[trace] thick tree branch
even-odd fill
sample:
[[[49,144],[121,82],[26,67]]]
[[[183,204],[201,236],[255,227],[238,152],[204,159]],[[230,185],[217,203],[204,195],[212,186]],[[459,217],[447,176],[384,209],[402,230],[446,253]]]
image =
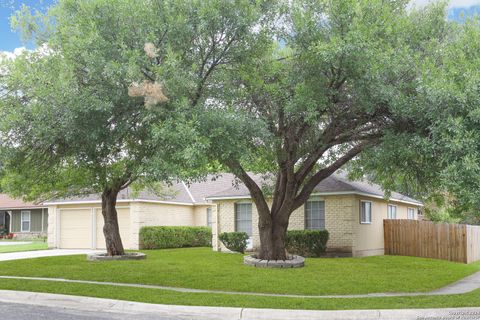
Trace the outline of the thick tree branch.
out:
[[[323,180],[332,174],[336,171],[346,163],[357,155],[361,152],[367,147],[375,143],[372,141],[367,141],[360,143],[355,146],[329,166],[320,170],[311,177],[304,185],[300,193],[296,197],[294,201],[294,210],[298,208],[306,202],[310,196],[316,186]]]
[[[234,160],[231,160],[224,163],[245,185],[249,191],[254,202],[258,210],[260,216],[265,212],[270,212],[270,210],[260,187],[248,174],[243,168],[239,162]]]

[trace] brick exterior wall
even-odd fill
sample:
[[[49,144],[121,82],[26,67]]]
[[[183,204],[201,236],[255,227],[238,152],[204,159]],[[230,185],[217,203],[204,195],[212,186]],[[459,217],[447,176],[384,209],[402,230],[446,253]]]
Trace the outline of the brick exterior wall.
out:
[[[328,243],[328,250],[338,252],[352,252],[354,235],[354,231],[352,223],[354,219],[353,210],[354,210],[355,196],[350,195],[344,196],[313,197],[310,199],[325,201],[325,220],[326,228],[330,234],[330,239]],[[217,240],[217,234],[224,232],[231,232],[235,231],[235,204],[243,202],[252,202],[249,200],[226,200],[222,201],[215,201],[218,213],[214,215],[215,232],[213,243],[213,249],[219,251],[225,251],[226,249],[221,242]],[[293,212],[290,218],[288,229],[292,230],[305,229],[305,222],[304,205]],[[252,234],[253,250],[257,250],[260,244],[258,226],[258,213],[254,204],[252,206]]]

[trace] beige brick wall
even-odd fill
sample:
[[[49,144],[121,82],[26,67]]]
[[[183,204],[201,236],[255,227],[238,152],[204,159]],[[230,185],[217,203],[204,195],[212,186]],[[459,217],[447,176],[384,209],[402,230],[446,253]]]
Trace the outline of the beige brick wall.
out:
[[[212,205],[196,205],[193,207],[193,211],[194,225],[197,226],[207,226],[207,209],[208,207],[212,207]],[[213,217],[213,213],[212,211],[212,215]]]
[[[353,213],[355,201],[355,197],[352,195],[345,195],[343,196],[333,196],[325,197],[325,212],[326,228],[329,232],[330,235],[328,245],[327,243],[328,250],[346,252],[351,252],[352,250],[354,239],[353,218]]]
[[[353,246],[354,231],[352,223],[355,197],[351,195],[345,196],[312,197],[312,200],[325,200],[325,210],[326,228],[330,234],[330,239],[328,244],[329,250],[351,251]],[[235,204],[242,202],[252,202],[248,200],[225,200],[214,202],[218,205],[217,224],[217,233],[225,232],[231,232],[235,231]],[[293,212],[290,218],[288,230],[304,229],[305,224],[304,209],[304,205]],[[253,250],[258,249],[260,243],[258,227],[258,213],[254,204],[252,207],[252,232]],[[214,234],[214,250],[226,250],[222,244],[216,239],[217,234]]]

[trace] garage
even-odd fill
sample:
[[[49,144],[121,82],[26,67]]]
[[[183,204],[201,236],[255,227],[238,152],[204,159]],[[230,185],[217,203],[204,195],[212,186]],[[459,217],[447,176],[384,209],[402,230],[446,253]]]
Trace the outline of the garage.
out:
[[[58,242],[60,248],[71,249],[106,249],[103,227],[104,223],[100,208],[86,207],[84,208],[59,209],[59,223],[60,229]],[[124,248],[129,248],[131,243],[130,228],[130,211],[129,207],[117,208],[120,232]]]
[[[120,234],[124,248],[128,248],[132,246],[130,246],[130,215],[129,208],[117,208],[118,222],[119,224]],[[105,238],[103,232],[104,221],[100,208],[96,212],[96,240],[98,249],[106,249]]]
[[[76,209],[60,210],[60,247],[69,249],[92,248],[92,227],[91,218],[92,216],[90,207],[87,209]]]

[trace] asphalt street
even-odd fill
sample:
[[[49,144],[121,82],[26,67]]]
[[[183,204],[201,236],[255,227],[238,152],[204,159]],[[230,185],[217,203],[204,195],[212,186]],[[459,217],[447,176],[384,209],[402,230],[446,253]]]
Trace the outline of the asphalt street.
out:
[[[187,317],[168,317],[150,314],[128,313],[98,312],[91,312],[71,309],[40,306],[25,304],[0,302],[0,318],[8,320],[12,319],[19,320],[100,320],[117,320],[121,319],[158,320],[165,320],[190,319]]]

